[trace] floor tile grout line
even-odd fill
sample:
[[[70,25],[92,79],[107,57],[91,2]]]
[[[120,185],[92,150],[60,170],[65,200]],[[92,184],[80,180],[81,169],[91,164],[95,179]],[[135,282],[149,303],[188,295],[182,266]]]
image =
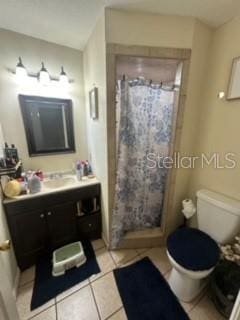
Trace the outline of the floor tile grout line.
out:
[[[58,320],[58,313],[57,304],[57,300],[55,297],[55,308],[56,320]]]
[[[28,320],[32,320],[33,319],[34,320],[34,316],[35,317],[39,315],[47,310],[51,308],[56,304],[54,302],[53,304],[40,311],[26,319]]]
[[[90,287],[94,301],[98,315],[99,320],[101,320],[102,319],[99,308],[98,307],[96,299],[93,288],[91,283],[90,282]]]
[[[34,277],[34,279],[23,284],[19,284],[18,289],[20,289],[26,286],[32,284],[30,283],[34,283],[35,279]]]
[[[141,254],[139,255],[144,254],[151,249],[153,248],[148,248],[142,252],[138,252],[138,254]],[[138,250],[137,248],[136,250]]]
[[[137,256],[138,258],[138,252],[136,255],[132,257],[125,261],[124,262],[123,264],[125,264],[131,261],[132,260],[134,260]],[[109,250],[110,256],[111,254],[112,260],[113,260],[115,265],[116,265],[117,268],[121,267],[121,264],[119,264],[116,262],[115,261],[113,257],[112,256],[111,252]]]
[[[76,293],[82,289],[86,287],[90,284],[89,278],[85,279],[88,280],[88,283],[87,283],[75,291],[70,293],[64,297],[62,298],[58,301],[56,296],[56,304],[60,303],[61,302],[67,298],[71,296]],[[70,289],[73,287],[68,288]],[[63,293],[65,292],[64,290]],[[83,281],[85,281],[84,279]]]
[[[113,270],[108,271],[95,279],[89,280],[90,282],[90,284],[102,278],[106,275],[107,275],[113,271],[115,269],[111,269]]]
[[[111,258],[115,266],[116,268],[117,266],[117,264],[115,260],[112,255],[111,251],[110,250],[108,251]]]
[[[88,283],[82,287],[73,292],[61,299],[62,300],[57,301],[57,299],[55,296],[54,301],[55,301],[52,305],[47,307],[39,312],[35,314],[29,318],[26,319],[28,320],[35,319],[33,318],[40,314],[47,310],[56,305],[56,311],[57,309],[57,304],[61,302],[72,295],[76,293],[82,289],[88,286],[89,284],[90,286],[90,282],[88,278],[87,281],[88,279]]]
[[[199,299],[197,299],[197,301],[193,304],[192,308],[189,309],[188,313],[190,314],[197,306],[207,294],[207,289],[205,289],[203,290],[206,291],[201,294],[200,295]]]
[[[122,309],[124,309],[125,310],[123,305],[111,314],[108,316],[106,316],[108,317],[102,320],[108,320],[118,312]]]
[[[95,252],[101,249],[106,248],[106,246],[104,244],[103,247],[96,248],[94,249],[93,247],[94,252]]]

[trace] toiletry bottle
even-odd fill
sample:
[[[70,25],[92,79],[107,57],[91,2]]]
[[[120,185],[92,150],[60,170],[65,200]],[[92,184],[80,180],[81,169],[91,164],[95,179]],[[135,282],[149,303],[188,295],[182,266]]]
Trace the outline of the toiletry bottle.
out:
[[[22,171],[21,176],[23,183],[23,188],[27,194],[28,188],[28,183],[27,176],[25,172],[23,172]]]
[[[92,175],[93,173],[91,165],[89,161],[88,160],[86,161],[88,165],[88,175]]]
[[[77,179],[78,181],[82,180],[82,168],[81,163],[79,160],[76,165],[76,171]]]
[[[16,162],[14,163],[18,163],[19,160],[18,153],[17,149],[14,144],[11,144],[11,158]]]
[[[41,191],[41,182],[39,177],[34,173],[30,179],[28,181],[28,186],[31,194],[37,193]]]
[[[87,159],[83,164],[83,176],[88,176],[88,166]]]
[[[17,149],[15,147],[13,143],[10,148],[6,142],[5,143],[5,147],[4,151],[5,155],[5,159],[7,167],[11,167],[16,165],[19,160],[18,155]]]
[[[36,174],[40,179],[42,182],[44,178],[43,174],[43,171],[42,171],[38,169],[36,172]]]

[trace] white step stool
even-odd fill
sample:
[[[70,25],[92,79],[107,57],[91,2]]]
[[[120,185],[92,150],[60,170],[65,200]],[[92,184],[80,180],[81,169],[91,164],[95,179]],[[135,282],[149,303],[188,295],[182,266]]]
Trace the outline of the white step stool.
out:
[[[59,276],[65,274],[65,271],[74,267],[79,267],[85,263],[86,262],[86,258],[82,245],[80,241],[79,241],[64,246],[58,249],[53,252],[53,264],[52,275],[55,276]]]

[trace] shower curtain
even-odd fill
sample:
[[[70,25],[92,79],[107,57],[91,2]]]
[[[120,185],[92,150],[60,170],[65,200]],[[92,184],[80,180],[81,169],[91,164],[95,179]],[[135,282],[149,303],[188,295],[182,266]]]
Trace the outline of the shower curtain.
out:
[[[117,171],[115,195],[115,201],[113,213],[112,228],[112,240],[111,244],[112,248],[117,248],[126,231],[133,231],[156,227],[160,227],[165,186],[167,174],[167,169],[162,167],[162,156],[169,156],[169,148],[171,137],[174,92],[161,89],[160,86],[150,86],[144,81],[137,80],[131,83],[127,81],[120,81],[118,96],[119,120],[117,127]]]

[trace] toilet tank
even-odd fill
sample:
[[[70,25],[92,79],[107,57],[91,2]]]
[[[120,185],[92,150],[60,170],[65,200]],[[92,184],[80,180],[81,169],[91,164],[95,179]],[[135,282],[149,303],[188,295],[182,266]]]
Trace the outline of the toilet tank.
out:
[[[197,193],[197,208],[198,228],[205,232],[209,235],[217,242],[221,244],[225,244],[231,242],[236,235],[240,233],[240,201],[235,200],[223,195],[207,190],[199,190]]]

